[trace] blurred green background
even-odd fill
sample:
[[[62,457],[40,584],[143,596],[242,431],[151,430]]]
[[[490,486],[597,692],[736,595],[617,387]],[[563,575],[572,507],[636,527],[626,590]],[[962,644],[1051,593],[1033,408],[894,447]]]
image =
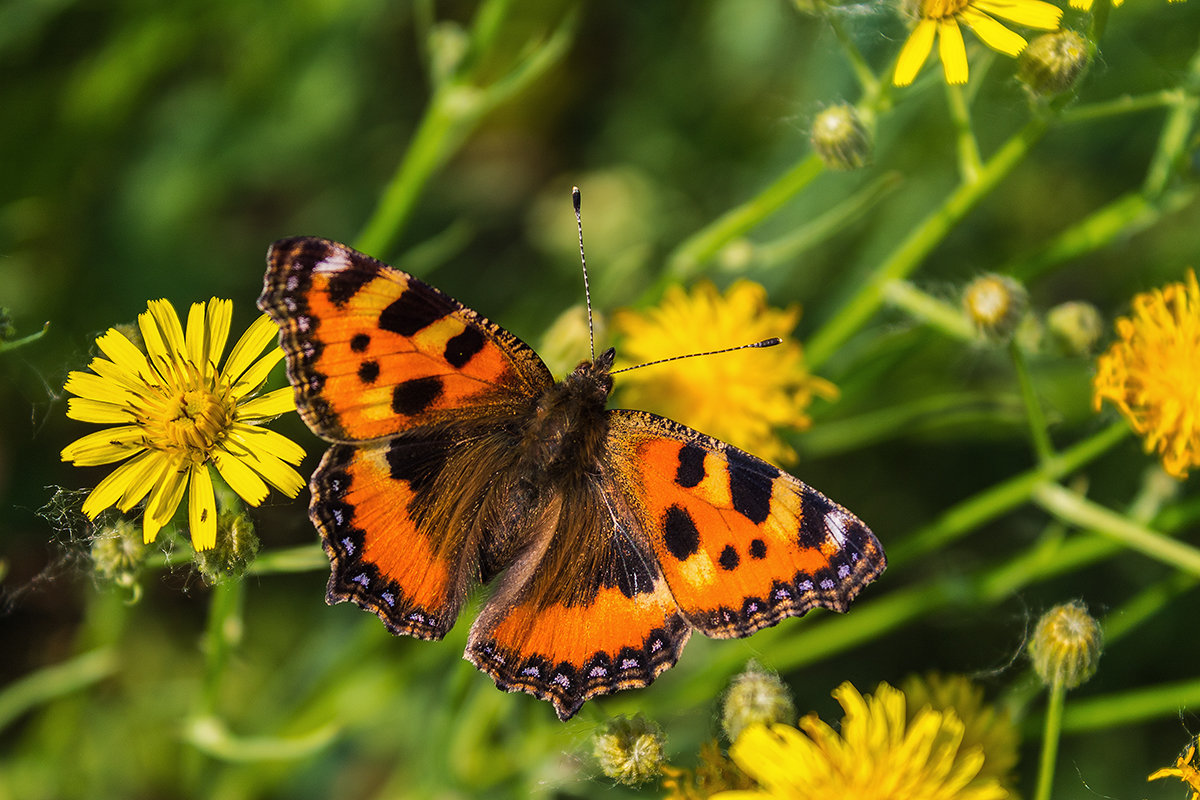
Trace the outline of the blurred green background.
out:
[[[323,604],[326,568],[246,579],[244,637],[224,673],[218,706],[229,728],[246,737],[292,737],[301,757],[256,759],[252,748],[221,757],[189,746],[189,713],[205,681],[202,645],[210,590],[186,568],[146,576],[136,605],[90,578],[81,531],[52,526],[54,487],[89,488],[106,472],[61,464],[59,449],[92,428],[64,418],[66,372],[85,367],[96,335],[164,296],[179,308],[214,295],[235,300],[235,334],[252,321],[269,243],[303,233],[355,243],[377,207],[431,102],[431,71],[461,69],[478,4],[327,0],[194,2],[8,0],[0,6],[0,297],[21,336],[51,323],[41,340],[0,355],[0,556],[6,569],[0,635],[0,685],[101,646],[95,685],[10,720],[0,734],[0,798],[358,797],[621,794],[587,760],[587,739],[601,713],[644,709],[665,724],[680,765],[715,731],[714,702],[728,675],[753,655],[772,665],[766,645],[693,639],[679,665],[649,689],[598,702],[564,726],[540,700],[501,693],[460,657],[466,619],[443,644],[390,638],[371,614]],[[593,303],[600,312],[657,301],[668,254],[689,235],[757,193],[806,156],[813,114],[858,92],[830,27],[781,0],[632,3],[487,3],[496,16],[488,50],[467,70],[476,86],[493,86],[540,52],[548,60],[512,94],[439,139],[402,224],[371,254],[415,272],[534,344],[561,312],[582,299],[569,188],[582,187]],[[841,401],[814,405],[814,431],[793,438],[802,456],[792,471],[859,513],[890,551],[949,507],[1034,464],[1010,364],[1003,352],[951,340],[885,308],[820,370],[843,389]],[[1101,617],[1172,574],[1168,567],[1127,551],[979,602],[971,577],[1031,547],[1048,525],[1045,513],[1025,505],[948,546],[893,566],[855,606],[933,581],[944,596],[925,613],[818,663],[785,671],[800,708],[837,718],[828,692],[848,678],[865,691],[914,671],[967,671],[995,693],[1024,681],[1024,662],[1014,657],[1040,611],[1077,596]],[[873,167],[823,175],[749,235],[760,244],[784,237],[885,174],[898,176],[891,193],[799,254],[773,267],[719,256],[691,273],[725,285],[742,273],[765,284],[775,305],[803,304],[802,342],[956,183],[955,142],[936,65],[880,117]],[[972,276],[1017,265],[1066,227],[1141,183],[1164,118],[1158,108],[1057,126],[925,261],[914,283],[949,302]],[[1183,197],[1144,228],[1030,278],[1032,307],[1085,299],[1111,321],[1138,291],[1179,279],[1200,252],[1194,161],[1172,181]],[[1074,102],[1089,103],[1177,87],[1199,42],[1200,4],[1131,0],[1113,13],[1099,59]],[[1179,797],[1180,784],[1145,784],[1147,772],[1170,763],[1200,719],[1185,711],[1067,736],[1062,747],[1056,797]],[[1104,694],[1197,677],[1199,595],[1190,583],[1104,655],[1098,676],[1071,697]],[[1032,365],[1058,444],[1065,447],[1112,422],[1090,411],[1090,359],[1045,357]],[[985,155],[1033,114],[1006,58],[983,74],[986,56],[973,62],[975,130]],[[837,19],[883,74],[907,32],[893,6],[881,3],[841,7]],[[1131,437],[1087,470],[1091,496],[1117,509],[1132,499],[1150,462]],[[315,542],[303,495],[292,503],[275,495],[255,515],[265,550]],[[308,447],[307,475],[324,448],[293,416],[274,427]],[[877,430],[865,422],[924,401],[931,409]],[[1193,479],[1174,503],[1195,543]],[[1030,792],[1038,735],[1027,728],[1022,787]],[[772,646],[819,620],[783,622]],[[480,101],[469,89],[446,105]]]

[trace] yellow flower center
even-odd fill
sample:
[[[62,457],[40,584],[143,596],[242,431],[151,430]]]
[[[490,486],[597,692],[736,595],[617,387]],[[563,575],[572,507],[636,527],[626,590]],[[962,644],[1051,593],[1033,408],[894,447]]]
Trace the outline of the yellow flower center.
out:
[[[209,459],[212,452],[226,437],[234,419],[235,404],[228,396],[228,387],[216,381],[206,380],[201,376],[196,376],[192,386],[166,386],[163,398],[139,424],[146,433],[147,447],[171,454],[181,459],[195,463],[202,463]]]
[[[940,20],[956,16],[970,5],[970,0],[919,0],[919,14],[920,18]]]

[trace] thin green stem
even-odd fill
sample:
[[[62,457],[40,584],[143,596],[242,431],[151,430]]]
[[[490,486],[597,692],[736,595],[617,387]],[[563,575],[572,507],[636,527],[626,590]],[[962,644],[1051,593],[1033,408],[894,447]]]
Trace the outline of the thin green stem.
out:
[[[829,5],[821,3],[819,7],[823,18],[835,35],[862,89],[862,93],[867,100],[861,105],[865,107],[873,106],[875,98],[879,97],[881,90],[880,81],[860,51],[854,39],[844,28],[839,17]],[[873,129],[874,114],[871,110],[870,115]]]
[[[889,557],[893,563],[898,564],[942,547],[986,522],[1030,500],[1039,486],[1073,472],[1101,455],[1129,435],[1129,427],[1120,421],[1055,456],[1049,461],[987,489],[972,497],[953,506],[930,524],[925,526],[901,543],[890,548]]]
[[[1200,550],[1132,522],[1126,517],[1097,504],[1076,493],[1054,483],[1047,482],[1036,486],[1034,501],[1045,510],[1063,520],[1117,541],[1127,547],[1192,575],[1200,576]]]
[[[1059,739],[1062,729],[1063,710],[1066,690],[1061,680],[1056,680],[1050,685],[1049,700],[1044,725],[1041,757],[1034,800],[1049,800],[1054,777]]]
[[[51,323],[45,322],[41,330],[21,338],[9,341],[0,341],[0,353],[16,349],[29,344],[41,338],[49,329]]]
[[[823,161],[815,154],[809,154],[752,199],[732,209],[679,244],[667,260],[666,279],[679,282],[694,277],[704,263],[710,259],[724,246],[758,225],[811,183],[824,169]]]
[[[946,198],[942,205],[918,224],[904,241],[875,270],[863,283],[855,296],[811,338],[806,347],[806,357],[811,369],[818,370],[847,339],[853,335],[878,308],[883,301],[885,286],[892,281],[907,277],[984,196],[988,194],[1025,156],[1046,131],[1048,121],[1040,117],[1031,120],[1016,134],[1005,143],[979,171],[977,180],[962,184]]]
[[[330,562],[318,544],[314,543],[285,549],[261,552],[247,570],[246,575],[258,575],[296,573],[327,570]]]
[[[971,342],[976,339],[976,332],[959,307],[934,297],[922,291],[906,280],[895,280],[883,285],[883,298],[889,303],[907,312],[912,316],[928,324],[954,339]]]
[[[38,706],[58,698],[87,688],[115,673],[119,665],[114,651],[106,646],[82,654],[57,664],[41,668],[11,683],[0,691],[0,731],[5,728],[21,715]]]
[[[974,134],[968,106],[962,87],[946,84],[946,93],[951,119],[955,129],[959,160],[960,177],[963,183],[970,184],[976,181],[982,168],[982,161],[977,141]]]
[[[1062,723],[1064,731],[1071,732],[1095,730],[1130,724],[1152,719],[1176,717],[1182,708],[1194,708],[1200,704],[1200,678],[1181,681],[1136,689],[1125,692],[1093,697],[1086,700],[1073,700],[1072,707],[1065,715]]]
[[[1045,415],[1037,396],[1024,356],[1014,338],[1009,345],[1009,352],[1015,368],[1021,395],[1026,411],[1029,430],[1038,462],[1044,464],[1052,460],[1055,454],[1049,435]]]
[[[243,633],[244,580],[230,579],[221,582],[212,587],[205,639],[205,686],[201,716],[207,716],[217,708],[220,687],[232,650],[240,643]]]
[[[1184,159],[1188,150],[1190,138],[1200,106],[1200,98],[1195,93],[1195,85],[1200,79],[1200,49],[1194,54],[1189,70],[1193,91],[1186,93],[1181,91],[1178,100],[1170,107],[1143,185],[1143,191],[1150,197],[1157,197],[1165,190],[1171,177]]]
[[[1177,104],[1181,95],[1179,88],[1170,88],[1135,96],[1125,95],[1109,100],[1094,102],[1066,108],[1059,117],[1060,123],[1067,124],[1089,122],[1110,117],[1156,109]]]

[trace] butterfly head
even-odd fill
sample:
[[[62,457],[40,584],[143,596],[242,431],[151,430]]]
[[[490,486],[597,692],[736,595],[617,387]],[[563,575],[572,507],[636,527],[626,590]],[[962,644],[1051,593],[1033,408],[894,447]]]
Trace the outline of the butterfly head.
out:
[[[584,402],[598,403],[603,406],[613,387],[613,380],[610,373],[615,359],[615,349],[611,347],[593,361],[583,361],[561,382],[568,395],[575,397]]]

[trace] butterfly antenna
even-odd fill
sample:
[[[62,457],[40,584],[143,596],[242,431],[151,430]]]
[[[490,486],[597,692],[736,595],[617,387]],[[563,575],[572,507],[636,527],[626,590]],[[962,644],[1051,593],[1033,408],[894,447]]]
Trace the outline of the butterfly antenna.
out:
[[[613,370],[608,374],[614,374],[673,361],[696,357],[716,355],[751,348],[759,348],[772,347],[783,343],[781,338],[776,337],[756,342],[717,350],[679,355],[656,360],[633,366]]]
[[[581,215],[581,194],[578,187],[572,187],[572,200],[577,223],[580,254],[583,276],[589,333],[590,357],[591,361],[595,362],[594,333],[590,300],[590,291],[584,251],[583,233]]]

